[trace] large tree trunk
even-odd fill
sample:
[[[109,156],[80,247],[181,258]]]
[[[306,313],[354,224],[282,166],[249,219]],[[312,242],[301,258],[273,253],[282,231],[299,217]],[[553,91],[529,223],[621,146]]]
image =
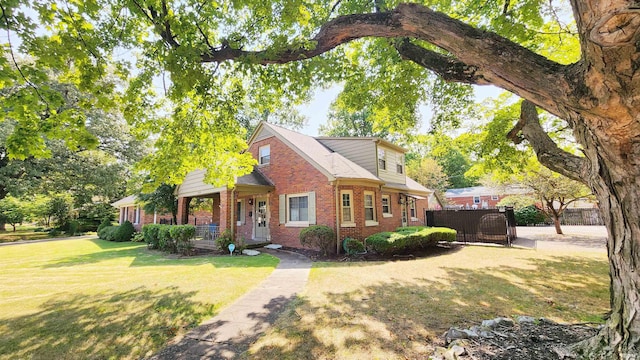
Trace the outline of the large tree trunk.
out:
[[[559,235],[563,235],[563,232],[561,228],[560,218],[556,215],[554,214],[553,220],[556,232]]]
[[[576,131],[580,142],[589,145],[585,149],[585,153],[590,162],[591,169],[589,182],[599,202],[599,207],[608,231],[607,247],[610,267],[611,316],[599,335],[580,344],[576,349],[587,359],[640,359],[640,354],[640,198],[640,188],[638,184],[640,177],[640,168],[637,157],[632,159],[626,158],[634,153],[620,152],[615,143],[602,144],[601,139],[590,137],[586,131]],[[634,151],[638,151],[637,138]]]

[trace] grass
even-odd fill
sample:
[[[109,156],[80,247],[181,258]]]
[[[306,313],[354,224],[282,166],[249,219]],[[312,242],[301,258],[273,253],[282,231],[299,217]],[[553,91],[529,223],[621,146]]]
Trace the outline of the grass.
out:
[[[6,231],[0,231],[0,243],[20,241],[29,240],[38,240],[51,238],[58,237],[68,237],[68,235],[61,233],[56,236],[52,236],[48,232],[38,231],[34,231],[37,229],[42,229],[34,226],[24,225],[20,225],[16,227],[16,231],[14,233],[11,226],[7,224],[6,227]]]
[[[428,358],[436,345],[442,345],[441,335],[451,326],[467,327],[498,316],[509,317],[519,315],[543,316],[561,322],[603,322],[602,315],[609,309],[608,268],[605,252],[588,251],[539,251],[507,248],[473,246],[437,251],[434,256],[411,261],[364,263],[315,263],[305,292],[261,339],[252,345],[246,357],[253,359],[385,359]]]
[[[171,259],[161,254],[147,250],[145,244],[129,243],[115,243],[98,240],[67,240],[61,241],[0,247],[0,359],[31,358],[36,359],[139,358],[148,357],[163,346],[171,338],[215,315],[218,311],[267,277],[279,262],[276,258],[266,255],[254,257],[202,257]]]

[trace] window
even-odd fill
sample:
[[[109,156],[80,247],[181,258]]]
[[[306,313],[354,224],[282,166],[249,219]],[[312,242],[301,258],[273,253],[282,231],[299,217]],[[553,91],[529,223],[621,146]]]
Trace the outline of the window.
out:
[[[382,200],[381,198],[382,206],[382,211],[383,217],[391,217],[392,215],[391,210],[391,206],[390,195],[382,195]]]
[[[244,224],[245,220],[245,215],[244,202],[243,200],[239,200],[237,201],[236,210],[236,219],[237,225],[240,225]]]
[[[137,205],[134,211],[134,224],[139,224],[140,222],[140,207],[138,206]]]
[[[352,205],[353,197],[353,191],[349,190],[344,190],[340,192],[341,204],[341,213],[342,217],[341,226],[346,227],[355,226],[354,214],[353,203]]]
[[[124,213],[124,220],[122,222],[123,224],[124,222],[129,220],[129,207],[126,207]]]
[[[386,152],[384,149],[378,148],[378,166],[380,170],[386,170]]]
[[[403,174],[404,172],[404,154],[399,153],[397,156],[396,169],[398,174]]]
[[[308,222],[308,196],[289,196],[288,199],[288,205],[289,209],[288,214],[288,221],[293,222]]]
[[[316,224],[316,195],[314,191],[295,194],[281,194],[278,196],[279,216],[279,224],[283,224],[287,227],[305,227]]]
[[[365,221],[365,226],[379,225],[376,220],[375,203],[375,195],[373,192],[365,191],[364,194],[364,199]]]
[[[413,199],[409,199],[408,205],[409,209],[409,214],[411,219],[417,218],[416,217],[416,200],[412,198]]]
[[[262,165],[269,164],[270,162],[270,145],[264,145],[266,146],[261,146],[259,149],[259,164]]]
[[[480,202],[480,197],[478,196],[474,196],[473,199],[474,204],[479,204]]]
[[[499,198],[499,196],[497,195],[492,195],[491,198],[491,200],[498,200]]]

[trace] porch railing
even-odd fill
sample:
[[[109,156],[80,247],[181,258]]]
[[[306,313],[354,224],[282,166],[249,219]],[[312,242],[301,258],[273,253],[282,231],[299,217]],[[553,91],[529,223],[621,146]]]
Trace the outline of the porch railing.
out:
[[[220,227],[216,224],[205,224],[201,225],[196,225],[196,230],[194,242],[194,246],[199,247],[212,248],[216,247],[215,241],[220,235]]]

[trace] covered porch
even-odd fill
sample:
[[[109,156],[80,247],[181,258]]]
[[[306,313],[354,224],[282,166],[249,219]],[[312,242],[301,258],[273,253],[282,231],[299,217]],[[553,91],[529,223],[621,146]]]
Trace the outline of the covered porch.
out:
[[[216,249],[216,239],[226,232],[233,238],[236,244],[250,247],[270,243],[270,238],[268,228],[268,197],[274,188],[270,181],[256,169],[252,173],[238,178],[233,188],[221,187],[216,188],[203,182],[204,176],[204,171],[195,171],[186,176],[184,183],[175,191],[178,198],[178,223],[183,224],[196,225],[196,237],[194,246],[198,248],[211,249]]]

